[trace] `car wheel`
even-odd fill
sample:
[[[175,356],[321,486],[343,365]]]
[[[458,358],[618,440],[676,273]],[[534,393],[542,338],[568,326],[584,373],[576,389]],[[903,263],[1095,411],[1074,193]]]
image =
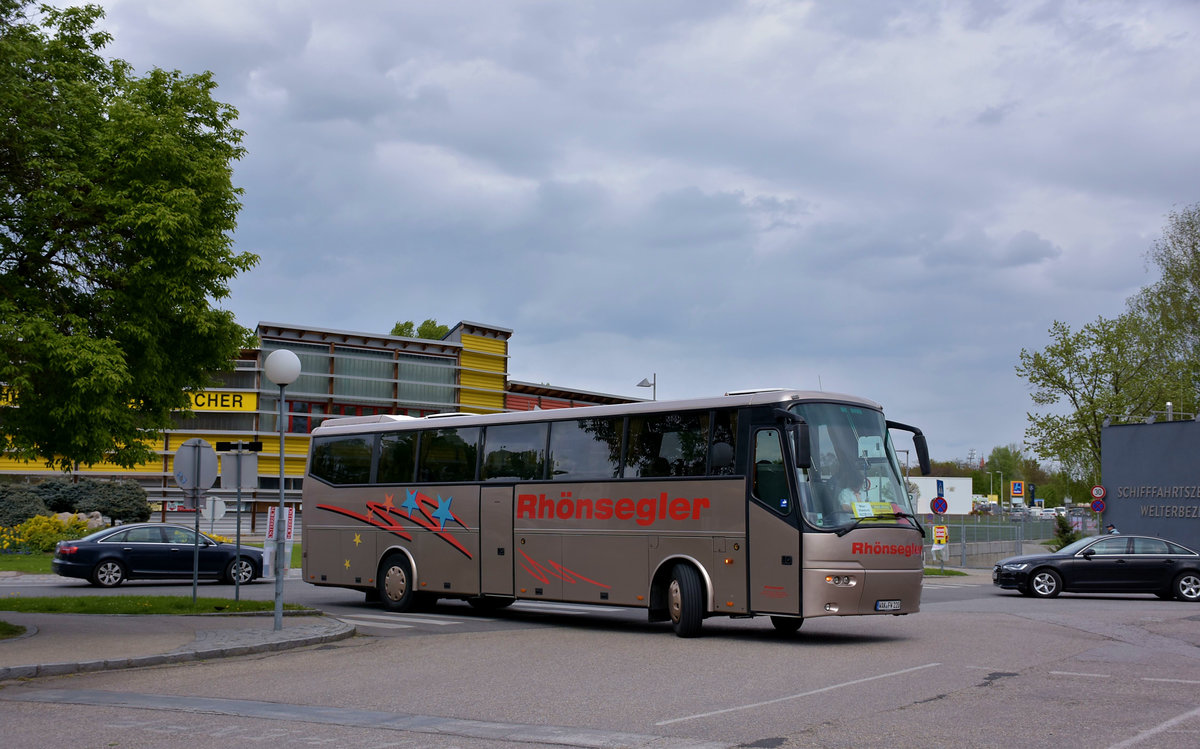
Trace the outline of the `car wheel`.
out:
[[[679,637],[690,638],[699,634],[704,614],[703,595],[703,586],[699,575],[694,568],[686,564],[677,564],[672,571],[668,589],[668,610],[673,629]]]
[[[772,624],[776,631],[785,634],[791,634],[797,632],[801,627],[804,620],[800,617],[772,616],[770,618]]]
[[[1194,602],[1200,600],[1200,575],[1195,572],[1184,572],[1177,577],[1174,582],[1173,587],[1175,595],[1180,601]]]
[[[377,579],[377,588],[382,605],[385,609],[395,612],[406,611],[413,602],[413,581],[411,569],[408,559],[404,554],[395,553],[386,557],[380,567]]]
[[[119,585],[126,579],[127,575],[123,566],[119,561],[113,560],[105,560],[100,563],[94,568],[91,578],[91,582],[96,585],[102,587],[115,587]]]
[[[230,584],[244,584],[249,582],[254,579],[254,566],[251,561],[243,557],[239,557],[229,563],[224,574],[226,581]]]
[[[1035,571],[1031,577],[1030,584],[1030,588],[1033,595],[1037,597],[1048,598],[1056,597],[1061,591],[1062,584],[1060,575],[1052,569],[1041,569]]]

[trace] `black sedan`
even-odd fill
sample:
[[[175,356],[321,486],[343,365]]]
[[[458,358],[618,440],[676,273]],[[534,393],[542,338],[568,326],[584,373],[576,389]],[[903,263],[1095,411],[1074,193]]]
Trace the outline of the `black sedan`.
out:
[[[113,587],[130,578],[192,578],[196,555],[196,533],[191,529],[177,525],[157,523],[143,523],[117,526],[99,531],[80,539],[58,542],[52,564],[53,571],[62,576],[86,579],[98,586]],[[261,549],[222,543],[199,533],[198,564],[198,577],[245,583],[262,575],[263,553]]]
[[[1151,593],[1165,599],[1174,597],[1184,601],[1200,601],[1200,554],[1171,541],[1154,537],[1127,535],[1106,535],[1084,538],[1052,553],[1018,556],[1003,559],[993,567],[993,584],[1001,588],[1015,589],[1026,595],[1048,598],[1055,597],[1061,592],[1090,593]]]

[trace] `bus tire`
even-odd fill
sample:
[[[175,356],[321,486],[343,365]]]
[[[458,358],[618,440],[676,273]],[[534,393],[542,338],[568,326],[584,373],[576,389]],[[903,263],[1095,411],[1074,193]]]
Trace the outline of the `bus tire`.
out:
[[[380,566],[376,584],[381,604],[388,611],[399,612],[407,610],[413,601],[413,579],[410,565],[407,557],[400,553],[394,553],[386,556]]]
[[[672,626],[677,636],[685,638],[695,637],[699,635],[704,615],[704,603],[703,587],[699,574],[692,566],[685,564],[676,564],[672,571],[668,587],[668,610]]]
[[[778,616],[771,616],[770,621],[777,632],[784,634],[792,634],[798,631],[801,627],[804,620],[800,617]]]

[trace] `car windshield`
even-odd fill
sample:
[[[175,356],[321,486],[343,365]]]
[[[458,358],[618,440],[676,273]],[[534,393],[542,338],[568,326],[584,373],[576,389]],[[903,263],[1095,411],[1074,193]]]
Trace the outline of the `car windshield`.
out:
[[[1092,536],[1078,540],[1058,550],[1055,554],[1065,556],[1071,556],[1103,537]]]
[[[800,497],[804,518],[811,525],[820,529],[835,530],[859,524],[913,526],[913,509],[882,413],[866,407],[829,403],[804,403],[795,405],[790,409],[808,423],[813,466],[799,476]]]

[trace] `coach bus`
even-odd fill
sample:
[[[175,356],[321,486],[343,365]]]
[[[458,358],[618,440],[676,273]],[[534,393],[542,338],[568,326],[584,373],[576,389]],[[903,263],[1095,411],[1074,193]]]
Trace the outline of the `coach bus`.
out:
[[[651,621],[669,621],[679,637],[696,636],[706,616],[768,616],[777,630],[793,632],[809,617],[913,613],[919,610],[923,569],[923,536],[891,438],[893,430],[910,432],[923,473],[930,471],[926,440],[918,428],[886,420],[879,404],[854,396],[780,389],[731,393],[722,397],[483,415],[442,414],[420,418],[386,415],[329,419],[313,431],[303,494],[303,576],[310,584],[359,589],[391,611],[402,611],[443,598],[464,599],[477,609],[496,609],[518,601],[553,601],[645,608]]]

